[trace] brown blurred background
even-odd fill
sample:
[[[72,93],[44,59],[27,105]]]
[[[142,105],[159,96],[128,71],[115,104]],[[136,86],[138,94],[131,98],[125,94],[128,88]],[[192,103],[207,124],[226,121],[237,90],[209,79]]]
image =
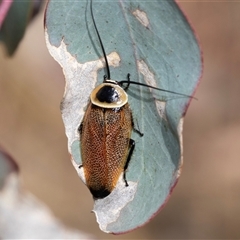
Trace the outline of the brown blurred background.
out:
[[[128,234],[117,236],[105,234],[100,231],[91,210],[93,205],[92,197],[87,189],[80,180],[71,164],[67,150],[67,142],[60,113],[59,106],[64,90],[64,78],[60,67],[51,57],[46,49],[43,28],[43,14],[39,15],[29,27],[23,40],[14,57],[10,59],[5,57],[3,46],[0,47],[0,143],[16,160],[20,166],[21,176],[24,187],[30,191],[49,206],[57,217],[70,227],[74,227],[95,234],[97,238],[110,239],[122,239],[181,238],[185,239],[194,238],[240,238],[240,108],[240,2],[180,1],[181,5],[195,29],[200,39],[204,55],[204,72],[202,80],[196,94],[198,101],[192,101],[185,120],[184,137],[184,158],[185,162],[181,178],[166,207],[147,225]]]

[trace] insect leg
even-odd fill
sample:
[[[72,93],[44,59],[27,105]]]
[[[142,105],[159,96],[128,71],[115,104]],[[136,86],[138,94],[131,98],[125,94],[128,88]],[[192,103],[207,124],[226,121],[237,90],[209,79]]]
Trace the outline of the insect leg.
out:
[[[126,178],[126,171],[128,167],[129,162],[130,162],[133,151],[135,147],[135,141],[132,139],[130,139],[129,144],[129,150],[130,148],[128,156],[126,163],[124,167],[124,172],[123,176],[125,183],[126,188],[128,185]]]
[[[124,87],[124,89],[126,92],[128,88],[129,88],[130,84],[130,75],[128,72],[127,77],[127,85],[128,86]],[[122,84],[119,85],[122,86]],[[124,79],[124,81],[125,81],[125,80]],[[121,81],[120,82],[121,84]]]
[[[139,137],[143,137],[144,135],[141,131],[133,126],[133,130],[138,134],[141,136]]]
[[[81,134],[82,133],[83,123],[81,123],[78,128],[79,133]]]
[[[140,135],[140,137],[143,137],[144,134],[139,130],[138,122],[137,121],[137,126],[138,128],[135,128],[133,118],[132,116],[132,127],[134,131]]]
[[[106,82],[107,78],[108,79],[106,74],[105,76],[104,74],[103,81],[104,82]]]

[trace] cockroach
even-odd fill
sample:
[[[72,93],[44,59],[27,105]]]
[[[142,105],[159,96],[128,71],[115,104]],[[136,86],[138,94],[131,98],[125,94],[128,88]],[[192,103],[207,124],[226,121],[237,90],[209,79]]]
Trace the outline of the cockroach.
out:
[[[140,131],[134,128],[134,124],[131,110],[128,101],[128,96],[126,92],[130,84],[134,84],[143,86],[166,92],[180,95],[186,97],[192,97],[187,95],[178,93],[147,85],[142,83],[136,82],[130,80],[130,74],[127,75],[127,80],[116,81],[111,79],[110,74],[110,70],[104,47],[94,18],[91,0],[90,5],[91,16],[93,23],[101,48],[104,57],[106,68],[106,73],[103,83],[96,87],[91,94],[89,103],[82,121],[79,127],[82,164],[78,168],[83,168],[86,182],[86,184],[92,194],[94,199],[101,199],[106,197],[112,192],[116,185],[122,172],[123,174],[123,179],[127,188],[128,184],[126,178],[126,171],[135,147],[135,141],[131,138],[131,134],[134,129],[140,136],[144,136]],[[126,84],[125,88],[122,84]]]

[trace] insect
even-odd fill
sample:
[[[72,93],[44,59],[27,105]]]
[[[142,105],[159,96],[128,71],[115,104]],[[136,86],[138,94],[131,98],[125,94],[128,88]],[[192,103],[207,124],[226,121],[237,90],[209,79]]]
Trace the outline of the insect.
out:
[[[93,13],[92,4],[92,0],[90,2],[90,7],[91,15],[94,27],[97,34],[104,58],[106,66],[106,73],[103,83],[96,87],[92,92],[90,97],[90,101],[88,105],[84,116],[82,122],[79,127],[80,139],[80,144],[82,160],[82,164],[78,168],[83,168],[87,186],[95,199],[101,199],[107,197],[115,187],[122,172],[126,187],[128,184],[126,177],[126,171],[135,147],[135,141],[130,137],[133,130],[137,132],[140,136],[144,136],[139,130],[135,129],[131,110],[128,101],[128,96],[126,92],[130,85],[131,84],[139,85],[187,97],[191,97],[190,96],[158,88],[130,80],[130,74],[127,75],[127,80],[117,81],[110,78],[110,70],[104,47],[99,33],[96,24]],[[126,84],[125,88],[122,84]]]

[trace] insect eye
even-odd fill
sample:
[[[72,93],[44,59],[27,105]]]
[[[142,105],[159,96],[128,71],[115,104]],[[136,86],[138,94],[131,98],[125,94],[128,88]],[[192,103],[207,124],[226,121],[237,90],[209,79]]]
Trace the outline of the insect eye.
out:
[[[103,86],[97,93],[96,95],[97,99],[101,102],[105,102],[110,103],[117,102],[119,99],[119,94],[118,92],[114,87],[110,86]]]

